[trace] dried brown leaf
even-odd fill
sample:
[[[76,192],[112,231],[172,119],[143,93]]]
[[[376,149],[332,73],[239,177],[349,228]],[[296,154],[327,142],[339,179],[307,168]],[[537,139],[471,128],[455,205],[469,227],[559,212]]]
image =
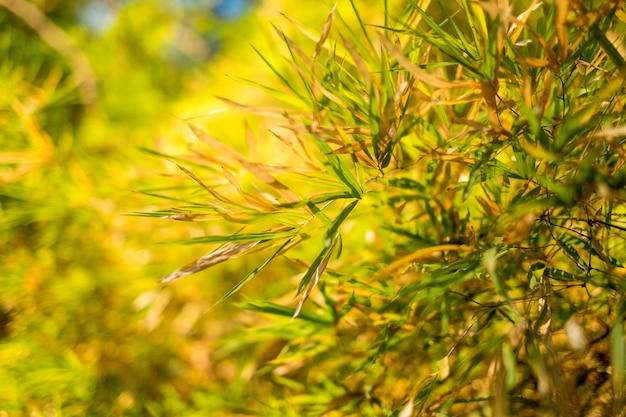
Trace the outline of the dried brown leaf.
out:
[[[164,277],[157,282],[161,283],[170,283],[184,277],[201,271],[220,263],[239,256],[251,249],[260,243],[261,241],[256,241],[243,243],[235,242],[228,243],[188,264]]]
[[[515,57],[515,62],[524,64],[532,68],[543,68],[551,66],[549,61],[538,58],[532,57],[517,57],[516,59]]]
[[[371,280],[374,280],[382,278],[411,263],[421,261],[431,261],[433,256],[438,255],[445,251],[469,252],[473,249],[467,245],[449,244],[440,245],[419,249],[393,262],[373,276]]]
[[[311,65],[313,70],[318,57],[330,32],[331,26],[332,26],[332,22],[335,12],[337,6],[336,2],[329,15],[321,32],[319,40],[317,42]]]
[[[309,156],[303,143],[296,134],[296,138],[281,135],[273,131],[269,131],[277,138],[304,162],[306,166],[315,171],[319,171],[320,169],[314,160]]]
[[[381,34],[380,39],[383,45],[396,59],[399,65],[409,71],[418,81],[431,86],[442,89],[459,88],[479,88],[479,84],[473,81],[450,81],[440,78],[434,76],[422,69],[417,65],[410,61],[403,51]]]
[[[273,210],[273,206],[246,192],[242,189],[240,184],[234,176],[229,170],[224,167],[222,167],[223,174],[227,180],[244,198],[251,206],[251,208],[260,209],[267,212]]]
[[[349,40],[342,38],[342,41],[346,49],[351,56],[355,64],[365,83],[365,86],[368,92],[371,87],[371,73],[367,65],[356,48]]]
[[[476,199],[488,215],[494,216],[495,217],[499,217],[501,214],[501,210],[499,206],[494,202],[480,196],[476,195],[475,197]]]
[[[280,29],[276,25],[272,24],[272,25],[281,38],[288,44],[290,49],[296,52],[296,53],[306,64],[310,66],[314,65],[310,58],[301,50],[297,43],[296,43],[291,39]]]
[[[286,203],[291,203],[301,200],[296,194],[284,184],[275,178],[271,173],[277,171],[277,168],[271,166],[248,161],[245,157],[236,151],[192,124],[189,125],[192,131],[198,138],[214,149],[225,157],[234,160],[242,166],[258,179],[272,188],[284,198]]]
[[[492,82],[488,81],[481,81],[480,84],[483,97],[487,106],[487,112],[489,121],[494,132],[498,133],[503,133],[505,130],[502,125],[499,118],[499,114],[496,103],[496,95],[497,93],[496,88]]]
[[[248,113],[257,115],[265,117],[282,117],[288,115],[296,115],[302,113],[296,110],[291,109],[287,109],[279,107],[255,107],[240,103],[230,99],[223,97],[217,96],[216,98],[233,107],[234,108],[244,111]]]
[[[359,140],[336,149],[331,153],[335,154],[339,154],[356,153],[372,146],[372,140]]]
[[[186,168],[179,164],[175,162],[171,161],[177,165],[179,169],[196,181],[200,185],[208,192],[214,197],[218,200],[228,204],[242,207],[240,205],[227,198],[223,196],[204,184],[195,174]]]
[[[515,17],[510,17],[511,21],[517,25],[521,26],[528,30],[536,39],[542,48],[546,55],[551,65],[551,68],[556,69],[558,66],[558,59],[555,53],[550,45],[547,40],[538,33],[534,28],[523,21],[521,21]]]
[[[556,20],[555,24],[558,43],[558,48],[560,62],[564,62],[567,58],[568,52],[568,32],[567,19],[569,12],[570,4],[570,0],[557,0],[556,3],[557,9]]]

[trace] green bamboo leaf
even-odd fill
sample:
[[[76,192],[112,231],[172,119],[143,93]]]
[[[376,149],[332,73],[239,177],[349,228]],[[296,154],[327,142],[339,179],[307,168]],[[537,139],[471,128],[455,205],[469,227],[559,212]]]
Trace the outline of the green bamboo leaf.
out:
[[[518,191],[515,196],[511,199],[510,206],[515,207],[521,206],[525,203],[530,202],[537,201],[542,191],[541,187],[535,187],[528,189],[529,188],[524,188]]]
[[[229,76],[234,80],[243,84],[246,84],[259,89],[266,92],[271,96],[279,100],[280,102],[289,104],[289,105],[297,108],[302,106],[302,101],[297,97],[287,91],[271,87],[261,83],[258,81],[241,77]]]
[[[253,45],[251,44],[252,49],[253,49],[271,70],[294,94],[304,102],[308,102],[308,98],[301,94],[302,88],[298,88],[294,85],[285,77],[281,71],[277,70],[275,66]],[[307,84],[306,82],[304,87],[308,89]]]
[[[329,246],[337,233],[338,229],[358,203],[360,201],[356,200],[349,204],[344,208],[340,214],[334,221],[330,228],[327,230],[325,239],[324,240],[324,245]]]
[[[516,366],[517,362],[516,357],[516,353],[508,340],[503,347],[503,363],[506,371],[505,384],[506,390],[510,390],[514,387],[516,379]]]
[[[507,175],[510,178],[518,180],[525,179],[522,175],[515,171],[514,168],[508,165],[503,162],[496,159],[492,159],[489,164],[489,167],[485,167],[486,170],[489,170],[489,176],[491,177]]]
[[[298,208],[311,205],[310,204],[315,205],[343,199],[349,199],[354,198],[353,194],[344,191],[328,193],[318,196],[314,197],[310,199],[292,203],[287,203],[278,205],[277,207],[284,208]]]
[[[248,301],[243,303],[235,303],[236,306],[246,310],[290,318],[293,316],[294,312],[292,308],[267,301]],[[311,312],[301,312],[298,316],[299,319],[315,323],[327,325],[332,324],[333,320],[322,315],[310,313]]]
[[[492,247],[483,253],[483,257],[482,262],[483,266],[488,273],[497,290],[507,301],[511,309],[512,315],[511,320],[518,323],[521,318],[506,287],[506,285],[501,274],[498,273],[497,266],[497,258],[504,254],[502,253],[498,254],[497,247]]]
[[[537,389],[541,395],[547,395],[551,387],[548,369],[546,363],[539,347],[537,338],[531,333],[527,333],[526,343],[526,347],[529,357],[528,362],[532,369],[537,379]]]
[[[365,27],[365,25],[355,4],[353,0],[349,0],[353,11],[356,17],[362,32],[362,36],[353,36],[353,39],[357,40],[360,39],[364,39],[368,42],[368,46],[371,51],[375,51],[376,49],[370,36]],[[350,27],[350,25],[344,24],[345,27]]]
[[[594,25],[591,30],[592,35],[599,43],[602,48],[618,70],[623,70],[626,66],[626,61],[620,52],[615,47],[613,44],[599,28],[598,25]]]
[[[522,148],[518,140],[512,140],[511,143],[511,148],[513,152],[515,159],[516,165],[520,168],[521,176],[526,179],[535,177],[536,171],[536,162],[533,157],[527,154]]]
[[[332,148],[327,143],[322,140],[318,140],[316,143],[321,152],[325,155],[335,173],[345,186],[350,189],[352,197],[359,199],[363,196],[363,190],[350,170],[346,168],[337,155],[332,154]]]
[[[259,241],[267,241],[292,237],[296,234],[296,230],[292,228],[289,230],[270,232],[264,232],[243,234],[223,235],[206,236],[202,237],[172,241],[166,243],[181,244],[198,244],[213,243],[236,242]]]
[[[139,150],[145,153],[177,163],[184,164],[188,166],[191,166],[216,173],[218,173],[219,169],[213,166],[202,163],[198,163],[188,159],[182,158],[159,152],[155,150],[143,147],[138,147]]]
[[[553,151],[553,144],[545,131],[541,121],[538,116],[536,109],[527,108],[523,102],[519,102],[519,110],[524,117],[524,121],[527,123],[533,138],[537,140],[530,140],[531,135],[528,132],[524,133],[524,138],[528,140],[528,142],[535,146],[539,146],[549,151]]]
[[[411,190],[419,192],[424,192],[426,188],[423,184],[417,181],[410,178],[393,178],[388,181],[389,186],[394,187]]]
[[[626,317],[626,301],[623,296],[616,315],[615,322],[611,331],[611,358],[612,380],[614,404],[614,411],[615,415],[619,414],[623,409],[624,404],[626,400],[625,386],[626,360],[626,339],[624,335],[624,321]]]
[[[325,270],[332,254],[334,248],[336,244],[340,237],[336,235],[332,242],[330,243],[325,255],[317,265],[311,276],[311,278],[308,283],[308,284],[302,293],[301,298],[294,312],[293,311],[292,319],[298,317],[306,301],[309,297],[314,288],[317,286],[320,281],[321,277]]]
[[[187,204],[191,202],[187,199],[185,199],[173,197],[151,192],[138,191],[138,193],[148,196],[171,201],[180,202]]]
[[[293,241],[293,237],[284,242],[277,250],[260,265],[256,268],[226,293],[217,301],[213,304],[211,308],[212,308],[222,303],[232,295],[237,292],[247,283],[251,280],[260,272],[276,257]]]
[[[556,280],[565,281],[572,281],[584,279],[585,278],[556,268],[549,267],[545,269],[545,273],[548,277]]]
[[[543,276],[546,269],[546,265],[541,262],[537,262],[532,264],[527,274],[527,279],[529,280],[529,284],[530,290],[534,288],[542,282]]]
[[[562,236],[557,239],[557,243],[561,249],[564,254],[575,263],[578,268],[582,270],[587,270],[588,268],[585,262],[580,255],[573,245],[566,241]]]
[[[537,175],[535,178],[538,183],[546,188],[555,194],[558,200],[564,204],[569,206],[574,202],[576,195],[575,196],[576,190],[572,185],[567,184],[563,184],[546,177],[542,175]]]
[[[462,10],[468,23],[468,28],[472,38],[472,42],[464,42],[466,48],[471,49],[475,51],[473,58],[475,60],[477,60],[482,56],[477,46],[480,45],[479,38],[479,34],[477,28],[478,23],[476,18],[473,14],[472,6],[469,0],[461,0],[461,4],[463,5]]]
[[[580,236],[576,234],[569,234],[563,237],[563,241],[570,242],[575,246],[581,249],[590,254],[594,257],[601,260],[607,264],[611,264],[617,267],[623,267],[623,265],[616,259],[612,256],[607,254],[606,252],[599,242],[594,238],[593,238],[591,246],[589,243],[589,240]]]
[[[305,101],[307,103],[314,100],[314,96],[312,88],[311,83],[305,76],[305,74],[310,77],[312,77],[310,63],[304,62],[308,65],[299,65],[297,55],[301,51],[293,49],[297,47],[281,30],[276,29],[283,38],[290,54],[291,60],[291,65],[295,67],[298,71],[298,75],[304,87],[308,94],[308,100]],[[302,96],[297,96],[300,98],[304,101]]]
[[[494,150],[492,148],[488,148],[481,154],[481,159],[472,165],[470,173],[469,178],[465,187],[463,195],[463,199],[468,199],[471,192],[473,188],[479,181],[484,181],[490,178],[482,179],[483,175],[490,172],[488,165],[491,161]],[[486,171],[482,168],[487,167]]]
[[[404,286],[398,292],[399,295],[412,295],[417,299],[422,299],[431,300],[436,293],[441,295],[447,292],[451,286],[468,280],[475,277],[481,273],[481,260],[473,258],[471,259],[458,261],[446,266],[429,272],[428,275],[416,282]]]
[[[339,216],[335,219],[328,229],[323,239],[324,247],[315,259],[301,280],[298,287],[297,293],[300,294],[309,284],[312,278],[324,260],[329,254],[333,247],[333,243],[339,227],[358,203],[358,200],[351,203],[343,209]]]
[[[470,45],[466,40],[461,41],[453,37],[450,33],[443,29],[443,25],[435,21],[430,14],[425,11],[419,6],[415,0],[410,0],[416,11],[422,15],[422,19],[429,27],[433,34],[418,32],[413,33],[431,44],[450,57],[477,78],[483,79],[484,75],[474,67],[472,60],[476,61],[478,54],[475,48]],[[441,10],[446,10],[443,6]]]

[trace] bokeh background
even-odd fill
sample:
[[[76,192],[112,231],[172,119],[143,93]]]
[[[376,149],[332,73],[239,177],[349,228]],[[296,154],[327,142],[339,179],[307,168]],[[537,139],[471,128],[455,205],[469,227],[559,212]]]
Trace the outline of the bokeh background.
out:
[[[258,348],[228,350],[228,336],[242,331],[252,319],[229,302],[207,310],[254,265],[254,259],[228,263],[165,288],[156,284],[159,278],[206,252],[207,248],[162,243],[212,232],[205,226],[137,216],[132,214],[171,207],[176,202],[163,197],[168,186],[176,192],[197,186],[167,159],[193,152],[194,140],[186,126],[187,120],[199,120],[211,133],[234,146],[245,146],[245,122],[254,132],[264,132],[268,120],[231,110],[218,97],[262,105],[270,103],[273,98],[248,80],[272,86],[276,78],[251,46],[279,67],[286,64],[276,52],[278,37],[271,24],[290,30],[282,12],[319,31],[333,4],[327,1],[308,2],[269,0],[92,0],[0,0],[0,416],[232,415],[238,407],[250,406],[249,394],[252,368],[244,366],[257,360]],[[279,296],[295,289],[289,281],[254,280],[233,302],[247,295],[261,298]],[[264,276],[287,275],[279,265]],[[256,152],[272,152],[260,141]]]

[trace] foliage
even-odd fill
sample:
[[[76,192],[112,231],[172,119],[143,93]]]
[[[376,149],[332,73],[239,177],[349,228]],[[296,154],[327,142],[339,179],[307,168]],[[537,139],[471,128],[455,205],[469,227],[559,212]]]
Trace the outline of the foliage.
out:
[[[339,2],[324,24],[332,5],[303,8],[300,2],[256,1],[257,16],[223,22],[229,11],[202,1],[0,1],[0,129],[0,276],[0,415],[154,415],[462,415],[542,414],[618,415],[623,401],[624,233],[623,102],[624,12],[622,3],[503,3]],[[167,278],[168,282],[210,266],[210,273],[154,288],[155,276],[207,251],[209,255]],[[278,8],[285,11],[273,39],[261,32]],[[194,221],[156,224],[154,219],[122,215],[140,209],[147,216]],[[211,116],[193,119],[187,138],[180,137],[181,118],[206,113]],[[93,23],[86,14],[92,6],[106,20]],[[178,241],[189,245],[152,245],[162,241]]]
[[[24,1],[0,1],[0,83],[3,93],[0,99],[0,277],[0,416],[48,415],[83,416],[194,414],[199,409],[190,398],[199,394],[214,399],[220,391],[202,376],[202,354],[210,348],[197,341],[196,333],[220,334],[220,316],[202,321],[202,313],[207,307],[196,289],[181,287],[159,291],[153,283],[161,268],[172,268],[181,257],[192,256],[193,251],[147,250],[144,242],[182,238],[188,229],[155,230],[146,220],[123,215],[147,202],[135,189],[145,187],[164,169],[162,161],[147,158],[137,147],[144,146],[170,151],[178,146],[173,138],[162,149],[157,137],[180,123],[173,115],[197,110],[194,103],[180,101],[187,88],[198,95],[214,84],[215,70],[223,66],[224,54],[213,51],[210,70],[206,56],[198,66],[180,68],[159,53],[176,44],[166,29],[183,24],[152,2],[117,2],[118,19],[109,29],[95,35],[77,25],[74,14],[85,2],[36,2]],[[246,18],[223,25],[204,12],[204,25],[209,20],[225,39],[224,46],[255,28]],[[136,22],[157,16],[151,22],[167,34],[159,37]],[[83,87],[98,86],[85,95]],[[188,78],[195,82],[183,88]]]
[[[256,51],[283,83],[280,87],[258,85],[284,103],[278,108],[250,106],[226,100],[231,106],[272,119],[271,132],[262,136],[248,126],[245,139],[252,149],[267,148],[244,157],[242,150],[218,140],[198,123],[188,124],[199,143],[188,158],[175,160],[183,174],[200,188],[188,195],[176,190],[176,207],[143,215],[212,224],[211,233],[178,242],[184,244],[219,244],[214,250],[161,279],[165,284],[231,259],[254,253],[260,263],[219,299],[218,304],[239,291],[244,284],[261,280],[263,286],[274,285],[276,271],[296,270],[297,301],[246,298],[237,305],[264,317],[268,324],[254,323],[222,344],[220,364],[240,355],[240,374],[229,379],[231,384],[244,384],[249,400],[225,405],[234,413],[269,415],[537,415],[621,415],[624,404],[625,225],[624,112],[624,27],[626,16],[621,2],[606,2],[598,7],[573,2],[451,3],[410,0],[402,13],[392,14],[386,2],[383,22],[368,23],[352,1],[353,10],[333,8],[319,35],[292,18],[284,16],[300,35],[275,27],[285,46],[288,71],[266,52]],[[356,16],[356,24],[347,22],[349,12]]]

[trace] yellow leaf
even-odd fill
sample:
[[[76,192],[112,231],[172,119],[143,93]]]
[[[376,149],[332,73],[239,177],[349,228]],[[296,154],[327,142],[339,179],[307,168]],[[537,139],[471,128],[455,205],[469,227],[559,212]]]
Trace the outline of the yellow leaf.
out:
[[[169,274],[158,281],[160,283],[169,283],[184,277],[201,271],[217,264],[239,256],[260,243],[262,241],[254,241],[252,242],[241,243],[235,242],[228,243],[217,249],[205,255],[177,270]]]
[[[528,213],[516,221],[511,228],[506,231],[503,236],[504,242],[508,245],[512,245],[517,244],[521,242],[526,239],[532,230],[532,226],[536,219],[536,215],[533,213]]]
[[[419,249],[393,262],[383,269],[372,278],[372,280],[378,279],[386,276],[404,266],[410,263],[419,261],[420,260],[427,260],[436,254],[439,254],[444,251],[452,251],[467,252],[472,251],[470,247],[465,245],[451,244],[445,244],[443,245],[433,246]]]
[[[517,57],[519,58],[515,58],[515,62],[524,64],[530,67],[535,68],[543,68],[548,67],[550,66],[550,62],[546,60],[538,58],[532,57]]]
[[[487,214],[488,214],[495,217],[499,217],[501,214],[501,210],[499,206],[494,202],[490,200],[484,198],[480,196],[476,195],[475,197]]]
[[[449,376],[450,372],[449,362],[449,358],[450,357],[446,356],[445,357],[438,361],[437,360],[437,365],[440,379],[443,380],[447,378]]]

